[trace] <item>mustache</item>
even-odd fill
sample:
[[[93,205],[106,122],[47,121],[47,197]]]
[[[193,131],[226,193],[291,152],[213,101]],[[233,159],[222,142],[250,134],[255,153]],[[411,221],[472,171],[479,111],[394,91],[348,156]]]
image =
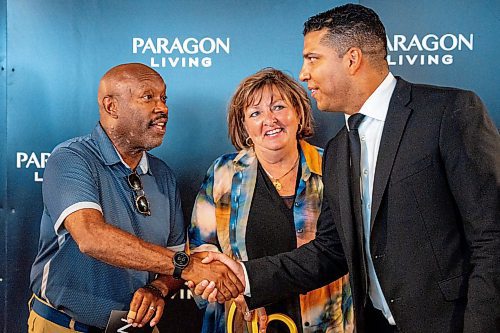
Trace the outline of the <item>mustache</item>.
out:
[[[168,120],[168,114],[164,112],[160,112],[156,118],[155,117],[155,121],[158,120],[163,119]]]
[[[163,121],[168,122],[168,114],[163,112],[159,113],[155,119],[151,120],[150,119],[149,125],[153,125],[158,122],[162,120],[165,120]]]

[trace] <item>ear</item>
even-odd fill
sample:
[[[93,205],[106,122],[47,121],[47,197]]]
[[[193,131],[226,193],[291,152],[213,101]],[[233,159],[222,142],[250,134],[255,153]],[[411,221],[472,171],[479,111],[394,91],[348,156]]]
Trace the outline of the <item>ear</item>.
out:
[[[352,47],[345,53],[344,58],[349,74],[353,75],[358,71],[361,66],[362,61],[363,57],[363,54],[361,49],[356,47]]]
[[[101,102],[102,103],[102,107],[103,111],[113,118],[118,118],[118,102],[116,98],[108,95],[104,97],[103,98]]]

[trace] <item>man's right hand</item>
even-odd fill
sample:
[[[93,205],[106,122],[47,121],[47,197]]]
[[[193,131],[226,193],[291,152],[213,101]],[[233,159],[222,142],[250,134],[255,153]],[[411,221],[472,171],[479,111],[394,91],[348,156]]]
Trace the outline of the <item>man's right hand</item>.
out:
[[[215,261],[219,261],[223,263],[231,269],[243,284],[244,288],[246,284],[245,277],[242,265],[238,262],[221,253],[217,252],[204,252],[204,258],[201,263],[207,264]],[[210,302],[220,301],[221,297],[218,295],[218,291],[214,282],[205,279],[200,282],[196,283],[193,281],[187,281],[187,285],[195,295],[199,295],[204,299]]]
[[[231,270],[236,267],[231,263],[234,263],[239,266],[239,264],[223,254],[213,254],[223,256],[229,260],[231,260],[231,262],[224,259],[214,258],[211,252],[200,252],[191,255],[191,261],[188,267],[185,268],[182,274],[183,280],[191,281],[195,284],[200,284],[203,280],[212,281],[215,283],[215,287],[217,291],[217,301],[222,303],[236,297],[244,291],[244,287],[243,283],[237,275]],[[227,266],[222,262],[226,261],[229,265]]]

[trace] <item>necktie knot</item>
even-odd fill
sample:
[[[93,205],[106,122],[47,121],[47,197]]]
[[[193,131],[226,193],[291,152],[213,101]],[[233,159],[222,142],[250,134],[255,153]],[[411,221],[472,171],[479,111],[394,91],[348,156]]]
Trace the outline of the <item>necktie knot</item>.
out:
[[[348,119],[349,130],[358,130],[359,127],[361,123],[365,116],[365,115],[360,113],[356,113],[356,114],[351,115]]]

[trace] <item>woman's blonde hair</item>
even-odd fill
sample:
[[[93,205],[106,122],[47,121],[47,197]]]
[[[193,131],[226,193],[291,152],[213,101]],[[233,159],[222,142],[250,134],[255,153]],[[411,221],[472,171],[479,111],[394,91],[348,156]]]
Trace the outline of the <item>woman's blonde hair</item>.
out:
[[[246,108],[255,102],[265,87],[276,88],[281,95],[282,98],[294,108],[299,118],[299,129],[297,133],[297,138],[299,139],[311,137],[314,134],[312,109],[310,100],[305,89],[297,82],[293,78],[279,70],[272,68],[265,68],[246,78],[240,83],[230,101],[228,107],[228,116],[227,116],[229,136],[233,145],[238,150],[250,147],[249,143],[246,141],[249,136],[244,125],[244,113]]]

